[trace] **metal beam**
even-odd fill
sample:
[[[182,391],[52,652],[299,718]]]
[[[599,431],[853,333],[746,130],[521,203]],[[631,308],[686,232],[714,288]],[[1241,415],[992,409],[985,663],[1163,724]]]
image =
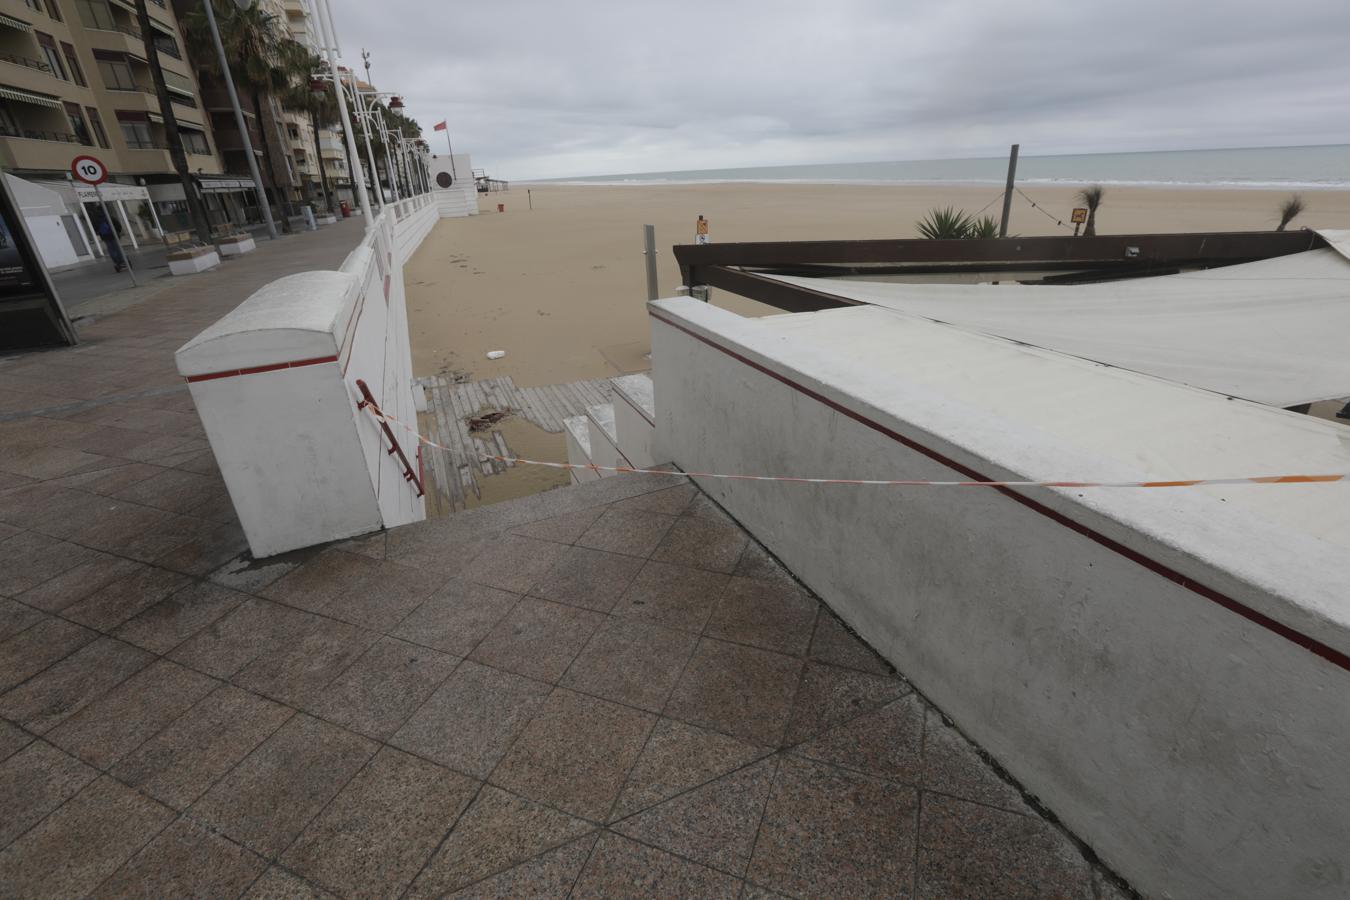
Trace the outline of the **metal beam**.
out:
[[[863,305],[856,301],[781,282],[755,274],[721,266],[710,266],[698,269],[701,280],[697,283],[717,288],[770,305],[788,312],[809,312],[856,305]]]

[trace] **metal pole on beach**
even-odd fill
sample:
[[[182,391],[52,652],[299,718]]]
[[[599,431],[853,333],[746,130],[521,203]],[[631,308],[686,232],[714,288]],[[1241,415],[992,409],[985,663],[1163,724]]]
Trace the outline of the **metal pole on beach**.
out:
[[[97,197],[102,208],[105,219],[108,223],[110,230],[115,226],[107,203],[102,194],[100,186],[95,183],[94,188]],[[133,270],[130,258],[123,249],[123,260],[134,287],[139,285]],[[121,242],[114,229],[112,233],[114,239],[118,244],[121,250]]]
[[[659,292],[656,257],[655,231],[653,225],[644,225],[644,251],[646,271],[648,301],[659,298]]]
[[[1011,147],[1006,185],[1005,189],[999,233],[1000,238],[1006,237],[1009,223],[1012,194],[1014,189],[1015,177],[1019,148],[1019,144],[1013,144]]]

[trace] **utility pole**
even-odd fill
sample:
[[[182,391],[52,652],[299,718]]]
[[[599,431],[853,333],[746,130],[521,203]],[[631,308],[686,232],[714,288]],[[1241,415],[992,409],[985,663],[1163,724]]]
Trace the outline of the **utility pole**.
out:
[[[1012,197],[1014,187],[1019,148],[1019,144],[1013,144],[1011,147],[1006,185],[1005,189],[999,233],[999,238],[1007,237]]]

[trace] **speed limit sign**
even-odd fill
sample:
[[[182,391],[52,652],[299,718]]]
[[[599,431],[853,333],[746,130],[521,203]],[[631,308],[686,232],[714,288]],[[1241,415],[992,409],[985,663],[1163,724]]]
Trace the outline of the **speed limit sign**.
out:
[[[87,184],[97,185],[107,181],[108,173],[106,166],[94,156],[82,155],[74,159],[71,166],[72,173],[75,178]]]

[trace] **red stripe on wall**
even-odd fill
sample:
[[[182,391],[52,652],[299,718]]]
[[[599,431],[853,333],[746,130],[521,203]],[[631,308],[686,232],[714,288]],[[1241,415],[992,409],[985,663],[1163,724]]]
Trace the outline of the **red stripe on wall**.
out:
[[[191,383],[281,370],[337,362],[337,356],[317,358],[272,364],[242,369],[228,370],[184,377],[187,382]]]
[[[1274,633],[1345,670],[1350,672],[1350,656],[1290,627],[1155,560],[1010,488],[1000,487],[994,489],[1035,512],[1186,589]],[[716,342],[649,310],[651,317],[682,332],[847,417],[973,480],[995,481],[954,460],[852,410]]]

